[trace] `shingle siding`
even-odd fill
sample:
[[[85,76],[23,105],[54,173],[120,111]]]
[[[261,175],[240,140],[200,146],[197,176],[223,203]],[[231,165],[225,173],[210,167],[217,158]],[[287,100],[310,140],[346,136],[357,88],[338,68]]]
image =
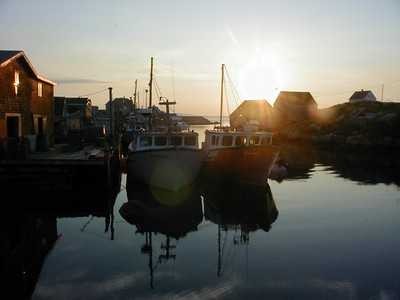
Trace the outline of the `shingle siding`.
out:
[[[51,137],[53,136],[53,108],[54,86],[50,81],[44,80],[33,70],[25,55],[17,51],[0,51],[0,139],[7,138],[7,116],[13,115],[20,117],[20,121],[21,125],[20,129],[19,136],[25,136],[35,134],[35,118],[45,118],[43,133]],[[19,72],[19,80],[18,93],[15,95],[15,71]],[[42,83],[43,90],[42,97],[38,97],[38,82]]]

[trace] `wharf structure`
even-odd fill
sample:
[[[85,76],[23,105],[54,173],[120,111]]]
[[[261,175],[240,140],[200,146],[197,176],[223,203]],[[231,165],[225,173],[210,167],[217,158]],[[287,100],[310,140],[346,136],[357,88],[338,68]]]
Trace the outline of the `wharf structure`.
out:
[[[107,141],[104,133],[94,126],[85,128],[86,136],[90,136],[90,140],[83,140],[83,135],[78,135],[72,140],[63,140],[64,144],[55,144],[55,124],[60,124],[59,118],[55,123],[54,87],[56,83],[41,76],[37,73],[23,51],[8,51],[0,50],[0,188],[1,202],[29,197],[32,191],[42,191],[44,195],[50,191],[64,192],[69,191],[86,191],[90,197],[90,190],[97,189],[107,189],[118,180],[119,168],[118,149],[111,140]]]

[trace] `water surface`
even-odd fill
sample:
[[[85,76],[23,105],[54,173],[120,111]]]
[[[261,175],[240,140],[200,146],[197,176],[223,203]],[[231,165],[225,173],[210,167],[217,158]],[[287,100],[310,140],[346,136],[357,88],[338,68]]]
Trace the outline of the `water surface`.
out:
[[[60,236],[45,259],[32,288],[32,299],[172,299],[176,298],[217,299],[399,299],[399,212],[400,192],[398,174],[390,169],[396,161],[381,158],[371,165],[371,157],[363,161],[363,156],[291,147],[285,147],[282,152],[291,165],[288,173],[279,180],[269,180],[267,187],[257,187],[205,178],[178,194],[163,192],[129,180],[122,174],[120,192],[110,199],[110,207],[102,205],[94,214],[89,208],[79,213],[79,204],[75,203],[75,210],[59,207],[47,211],[3,216],[3,230],[14,228],[12,236],[17,235],[15,229],[41,222],[48,232]],[[26,260],[18,260],[18,270],[28,271],[21,266]],[[93,209],[100,205],[92,199]]]

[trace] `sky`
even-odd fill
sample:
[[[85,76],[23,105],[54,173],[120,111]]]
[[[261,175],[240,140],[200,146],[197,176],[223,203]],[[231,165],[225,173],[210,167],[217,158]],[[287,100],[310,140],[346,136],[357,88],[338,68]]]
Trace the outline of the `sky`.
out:
[[[282,0],[278,1],[262,0],[140,0],[115,1],[95,0],[0,0],[0,50],[23,50],[38,74],[57,83],[54,96],[87,97],[102,110],[109,99],[109,87],[112,87],[112,97],[134,97],[136,79],[138,106],[149,106],[150,59],[154,59],[154,81],[152,103],[158,105],[160,96],[177,102],[174,108],[175,113],[208,116],[219,115],[221,88],[221,64],[226,66],[226,84],[224,114],[231,112],[244,100],[266,99],[272,106],[280,91],[309,91],[321,109],[346,102],[356,90],[371,90],[379,101],[400,102],[400,0]]]

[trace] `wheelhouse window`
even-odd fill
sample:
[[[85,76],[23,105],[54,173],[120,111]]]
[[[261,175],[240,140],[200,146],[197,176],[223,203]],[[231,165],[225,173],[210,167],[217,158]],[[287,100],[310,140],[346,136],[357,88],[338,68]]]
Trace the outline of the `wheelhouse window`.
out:
[[[245,146],[246,144],[246,137],[244,136],[237,136],[235,140],[235,145],[238,146]]]
[[[269,145],[270,143],[270,138],[268,137],[263,137],[262,140],[261,144],[264,145]]]
[[[181,146],[182,144],[182,137],[178,136],[172,136],[171,139],[171,144],[175,146]]]
[[[162,136],[156,136],[155,139],[155,145],[158,146],[166,146],[167,142],[167,141],[166,137]]]
[[[260,141],[260,137],[256,136],[250,136],[249,143],[249,145],[253,146],[254,145],[258,145]]]
[[[222,146],[232,146],[233,137],[231,136],[224,136],[222,139]]]
[[[38,85],[38,97],[43,97],[43,84],[39,82]]]
[[[152,138],[148,136],[141,136],[140,139],[140,146],[151,146],[152,144]]]
[[[192,146],[196,145],[196,137],[194,136],[186,136],[184,139],[184,144],[187,146]]]
[[[214,135],[213,135],[212,134],[211,144],[214,145],[218,145],[218,139],[219,141],[218,136]]]
[[[15,71],[14,74],[14,89],[16,96],[18,93],[18,88],[20,84],[20,75],[18,71]]]

